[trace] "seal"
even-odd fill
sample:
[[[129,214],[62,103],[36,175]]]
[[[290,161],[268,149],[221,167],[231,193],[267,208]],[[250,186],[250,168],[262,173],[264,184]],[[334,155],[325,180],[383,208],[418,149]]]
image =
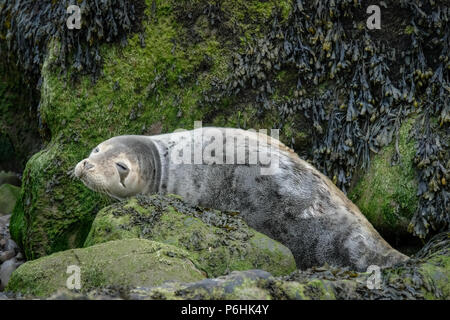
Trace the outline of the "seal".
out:
[[[152,136],[117,136],[103,142],[93,149],[90,155],[75,166],[74,174],[90,189],[107,194],[117,199],[122,199],[139,194],[177,194],[183,197],[187,203],[221,210],[238,211],[249,226],[286,245],[293,252],[298,268],[303,269],[326,264],[351,268],[358,271],[365,271],[370,264],[381,267],[392,266],[409,258],[392,248],[379,234],[351,201],[325,176],[277,139],[264,134],[241,129],[205,127],[199,129]]]

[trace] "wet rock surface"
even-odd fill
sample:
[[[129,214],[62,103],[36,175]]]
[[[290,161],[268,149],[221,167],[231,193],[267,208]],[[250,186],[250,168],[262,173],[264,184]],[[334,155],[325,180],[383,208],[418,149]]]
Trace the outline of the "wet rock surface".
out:
[[[195,267],[188,252],[173,246],[143,239],[127,239],[123,240],[111,241],[86,248],[63,251],[25,263],[13,273],[5,290],[9,291],[18,292],[40,297],[47,297],[62,289],[69,287],[86,291],[109,286],[127,287],[144,286],[155,286],[160,285],[167,281],[192,282],[205,278],[205,274]]]
[[[0,49],[11,47],[0,66],[0,74],[8,74],[7,87],[0,82],[0,169],[21,171],[27,161],[21,198],[11,221],[11,233],[25,253],[8,250],[13,244],[0,234],[0,267],[4,267],[5,280],[24,255],[31,260],[59,251],[83,246],[95,213],[110,203],[69,178],[68,171],[100,141],[119,134],[158,134],[189,126],[199,118],[212,125],[248,128],[281,128],[281,140],[316,166],[344,191],[357,182],[357,168],[371,168],[364,180],[368,182],[355,196],[363,212],[384,236],[391,233],[394,238],[409,232],[424,239],[449,227],[449,134],[450,112],[448,100],[449,74],[449,8],[447,0],[417,0],[383,1],[383,29],[375,32],[365,30],[366,1],[279,1],[146,1],[148,19],[142,19],[142,32],[138,35],[143,3],[133,9],[130,3],[106,1],[99,12],[88,4],[84,17],[90,27],[62,34],[54,26],[64,22],[59,9],[65,5],[44,0],[42,12],[34,2],[6,0],[0,18]],[[352,286],[358,278],[364,284],[364,277],[349,270],[321,267],[292,274],[290,279],[276,279],[269,294],[273,298],[305,297],[296,284],[314,277],[314,285],[306,288],[309,297],[321,297],[321,283],[333,283],[336,287],[332,291],[336,298],[411,299],[448,297],[448,254],[442,251],[448,242],[442,238],[441,245],[434,243],[422,258],[419,254],[405,265],[383,271],[387,281],[381,291],[368,291],[363,284]],[[407,133],[415,137],[403,154],[402,126],[413,118],[414,124]],[[38,77],[42,95],[24,100],[24,82],[36,88]],[[105,298],[130,298],[128,291],[111,289],[97,292]],[[21,76],[26,69],[35,75],[18,81],[11,76],[11,65],[21,66],[15,73]],[[117,45],[99,45],[103,42],[124,42],[129,39],[129,46],[119,50]],[[118,23],[119,32],[110,38],[111,24]],[[61,72],[77,82],[71,84],[60,78]],[[234,279],[248,279],[245,272],[233,275]],[[187,290],[194,297],[214,297]],[[382,159],[383,167],[377,167],[376,152]],[[23,29],[31,36],[20,42]],[[0,233],[8,229],[7,223],[0,223]],[[103,24],[108,30],[99,42]],[[59,39],[56,44],[49,44],[52,35]],[[92,84],[86,71],[99,81]],[[22,165],[6,166],[19,160]],[[378,186],[371,177],[380,177]],[[95,16],[99,23],[89,23]],[[9,90],[12,83],[19,90]],[[389,145],[392,152],[382,152]],[[73,293],[59,296],[71,298]],[[150,234],[140,228],[145,237]]]
[[[17,201],[19,197],[20,192],[20,188],[19,187],[8,184],[1,184],[0,187],[0,216],[3,215],[12,213],[12,212]]]
[[[12,274],[20,265],[24,263],[24,257],[22,253],[16,243],[10,238],[9,229],[9,223],[11,215],[0,216],[0,291],[4,290],[9,281]]]
[[[270,272],[276,276],[289,274],[297,268],[291,251],[280,243],[248,227],[246,223],[240,218],[238,212],[226,212],[188,205],[178,196],[166,196],[154,195],[152,196],[138,196],[102,209],[94,221],[85,243],[85,247],[95,244],[117,239],[142,238],[172,245],[187,251],[191,254],[197,267],[205,272],[208,277],[220,276],[236,270],[262,269]]]
[[[387,203],[388,212],[380,212],[370,221],[378,221],[389,232],[396,226],[423,238],[448,226],[449,217],[447,213],[449,169],[448,127],[449,123],[448,92],[448,1],[420,1],[385,1],[389,7],[384,28],[374,33],[365,31],[366,14],[361,1],[330,1],[261,1],[257,0],[189,1],[146,1],[148,18],[142,20],[143,34],[130,35],[128,46],[120,49],[112,43],[98,47],[96,33],[87,32],[93,25],[79,31],[69,32],[47,46],[49,37],[44,31],[62,18],[53,19],[59,8],[44,0],[45,13],[38,10],[27,13],[34,4],[19,1],[18,7],[6,6],[3,12],[11,12],[11,20],[16,22],[9,31],[4,24],[0,31],[15,50],[11,50],[12,57],[34,69],[42,78],[42,95],[35,102],[41,132],[52,132],[47,137],[48,145],[27,162],[21,199],[12,220],[12,235],[30,260],[58,251],[81,246],[94,216],[105,204],[99,196],[69,178],[68,172],[100,141],[120,134],[154,134],[171,132],[179,128],[191,128],[194,121],[201,119],[209,125],[244,128],[280,128],[280,139],[325,174],[344,191],[350,191],[360,168],[368,169],[375,155],[389,145],[394,146],[392,163],[410,162],[414,180],[419,189],[400,187],[410,182],[410,175],[395,177],[396,190],[374,188],[378,196],[366,198],[385,200],[392,196],[395,210]],[[416,138],[406,157],[400,158],[399,130],[412,116],[416,119],[410,131]],[[49,20],[29,32],[35,35],[22,44],[16,42],[20,34],[44,15]],[[101,75],[94,84],[80,70],[98,72],[95,61],[104,61]],[[109,26],[113,19],[109,14],[98,16],[100,25]],[[94,41],[93,46],[70,45],[76,39]],[[89,5],[83,19],[88,25],[94,12]],[[59,75],[65,71],[77,82],[68,84]],[[32,56],[26,44],[40,44]],[[63,56],[68,64],[59,69],[55,67]],[[125,3],[118,12],[133,12]],[[84,57],[91,57],[89,46],[97,59],[85,61]],[[102,12],[115,4],[105,1]],[[126,33],[118,31],[117,37],[126,39]],[[394,34],[402,41],[392,41]],[[16,124],[17,115],[9,117]],[[136,30],[127,23],[127,30]],[[143,41],[154,45],[143,46]]]
[[[285,299],[308,300],[333,299],[394,299],[398,300],[407,299],[450,299],[449,267],[450,263],[450,232],[445,232],[434,237],[424,248],[408,261],[396,266],[380,270],[380,284],[370,288],[372,273],[359,273],[346,269],[342,269],[325,266],[318,268],[313,268],[303,271],[297,270],[288,276],[276,277],[265,271],[259,270],[235,271],[225,276],[188,283],[174,281],[151,287],[143,287],[108,286],[94,289],[84,293],[63,289],[45,298],[48,299],[134,299],[138,300],[181,299]],[[0,299],[29,299],[33,296],[8,292],[0,295]]]

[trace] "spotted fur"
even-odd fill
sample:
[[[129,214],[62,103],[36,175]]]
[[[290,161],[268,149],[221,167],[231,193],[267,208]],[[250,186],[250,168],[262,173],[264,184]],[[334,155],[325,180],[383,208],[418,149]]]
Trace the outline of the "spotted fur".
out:
[[[406,260],[406,256],[393,249],[378,233],[357,208],[331,181],[287,147],[277,140],[258,133],[253,133],[239,129],[219,128],[204,128],[195,130],[154,136],[124,136],[112,138],[99,145],[100,149],[105,146],[110,146],[115,153],[126,157],[132,165],[136,179],[136,183],[144,181],[136,189],[131,181],[126,181],[133,192],[113,194],[116,198],[123,198],[137,194],[170,193],[181,195],[188,203],[217,209],[239,211],[243,219],[253,228],[279,241],[291,249],[298,267],[302,269],[325,264],[340,266],[348,266],[359,271],[366,270],[369,265],[388,266]],[[185,163],[177,163],[174,159],[187,144],[194,143],[196,148],[204,152],[219,133],[223,134],[223,145],[231,143],[230,139],[242,138],[239,144],[235,140],[236,150],[246,154],[246,164],[220,164],[220,161],[199,164]],[[268,165],[249,164],[247,155],[250,150],[260,152],[262,147],[270,148],[270,159],[279,163],[269,176],[261,174],[261,168]],[[109,171],[99,165],[96,180],[89,181],[89,176],[84,175],[88,187],[100,191],[106,189],[93,186],[104,173]],[[111,150],[102,156],[106,159],[111,159]],[[251,140],[260,142],[257,146],[247,143]],[[203,146],[198,138],[200,131],[203,138]],[[243,143],[242,136],[246,136],[249,140]],[[110,194],[114,191],[110,187],[106,193]],[[87,161],[94,161],[88,157]],[[105,179],[112,179],[105,175]]]

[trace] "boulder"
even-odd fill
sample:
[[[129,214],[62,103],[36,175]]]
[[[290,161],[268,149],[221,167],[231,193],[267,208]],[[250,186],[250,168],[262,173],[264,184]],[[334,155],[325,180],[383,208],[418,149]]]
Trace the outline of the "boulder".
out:
[[[444,52],[446,41],[433,41],[445,36],[445,28],[435,28],[445,7],[442,0],[425,7],[408,6],[402,1],[393,3],[392,12],[406,10],[398,22],[383,29],[386,35],[398,35],[402,41],[390,41],[393,46],[378,45],[379,37],[370,35],[360,27],[343,31],[341,21],[359,17],[360,3],[356,1],[338,9],[325,10],[329,1],[310,2],[244,0],[200,1],[163,1],[145,0],[146,8],[138,11],[147,15],[140,28],[129,30],[129,23],[122,25],[128,32],[119,39],[123,47],[104,33],[105,27],[128,16],[123,10],[111,10],[106,14],[93,15],[95,20],[84,20],[91,28],[83,28],[77,32],[80,41],[74,46],[72,32],[63,32],[60,38],[47,32],[59,30],[60,10],[47,0],[45,13],[32,10],[31,1],[22,3],[28,10],[12,10],[15,6],[6,6],[5,10],[16,14],[5,14],[0,29],[0,43],[16,50],[2,50],[20,58],[14,64],[39,68],[33,88],[39,86],[40,98],[23,105],[9,99],[0,99],[0,106],[10,125],[0,125],[0,155],[9,159],[17,144],[8,132],[16,124],[37,126],[46,146],[28,161],[25,169],[21,196],[11,221],[12,236],[30,259],[82,245],[96,213],[109,202],[70,178],[70,173],[77,162],[86,157],[95,145],[113,136],[124,134],[155,134],[171,132],[179,128],[191,129],[195,120],[202,120],[206,125],[261,129],[280,128],[280,139],[323,172],[345,191],[353,179],[356,168],[368,161],[370,150],[381,150],[389,140],[389,134],[412,108],[437,120],[445,133],[449,119],[445,90],[435,90],[447,87],[445,62],[422,61],[420,49],[408,54],[404,51],[411,42],[411,24],[419,25],[418,30],[426,36],[414,40],[418,46],[428,46],[431,52]],[[410,179],[408,148],[403,167],[387,168],[388,157],[373,162],[374,175],[369,174],[357,189],[355,199],[369,219],[384,234],[403,231],[417,205]],[[447,199],[448,177],[443,175],[448,149],[436,139],[421,134],[423,141],[432,140],[426,148],[444,150],[433,152],[438,163],[418,172],[428,176],[432,171],[437,179],[430,179],[431,187],[440,190],[440,197],[425,210],[417,211],[419,235],[426,236],[428,226],[439,220],[436,230],[448,226],[443,209]],[[36,122],[17,116],[17,105],[30,106]],[[32,35],[22,42],[20,30],[33,30]],[[406,79],[417,79],[421,90],[414,90]],[[102,8],[118,2],[107,0]],[[434,129],[430,128],[433,135],[444,137]],[[41,24],[40,19],[56,23]],[[380,63],[385,71],[379,73]],[[2,59],[10,65],[10,59]]]
[[[67,267],[76,266],[80,268],[81,292],[108,286],[134,287],[139,286],[155,286],[160,285],[167,281],[192,282],[205,278],[204,274],[195,267],[188,252],[173,246],[143,239],[126,239],[124,240],[112,241],[81,249],[74,249],[60,252],[25,263],[14,272],[7,286],[6,291],[18,292],[35,296],[48,296],[66,287],[67,282],[72,281],[68,278],[76,274]]]
[[[94,290],[82,297],[90,299],[98,299],[113,298],[146,300],[165,299],[264,299],[287,300],[386,300],[450,300],[450,233],[446,232],[436,236],[418,253],[410,260],[396,266],[380,270],[380,282],[374,281],[377,274],[368,272],[358,273],[344,268],[342,269],[324,266],[303,271],[297,270],[288,276],[280,277],[274,277],[269,273],[259,270],[235,271],[228,275],[213,279],[205,279],[192,283],[185,283],[173,282],[150,288],[142,287],[134,288],[125,292],[121,290],[119,295],[118,288],[111,288]],[[81,297],[67,291],[51,298],[55,299],[59,297],[70,299]]]
[[[0,215],[2,215],[11,214],[18,199],[20,194],[20,188],[9,184],[3,184],[1,185],[0,186]]]
[[[11,259],[4,262],[0,265],[0,291],[4,289],[7,285],[10,279],[12,274],[23,262],[19,262],[14,258]]]
[[[119,43],[109,43],[101,45],[100,53],[102,64],[101,76],[93,83],[90,75],[85,75],[70,67],[64,71],[52,64],[59,56],[59,42],[49,43],[46,57],[41,69],[42,87],[39,104],[39,123],[50,138],[43,149],[29,159],[23,174],[22,196],[11,218],[11,235],[23,250],[28,259],[33,259],[66,249],[81,247],[89,231],[90,225],[100,209],[109,204],[109,200],[86,188],[81,182],[73,180],[70,174],[77,162],[86,157],[97,144],[116,135],[129,134],[156,134],[170,132],[180,128],[192,129],[195,121],[201,119],[211,125],[238,127],[244,122],[248,128],[273,128],[273,119],[277,119],[277,113],[257,118],[258,110],[250,104],[236,117],[227,100],[219,104],[204,104],[205,99],[210,99],[207,92],[216,86],[217,80],[227,77],[230,73],[226,66],[235,51],[229,49],[231,43],[226,43],[213,34],[201,4],[197,3],[193,9],[189,3],[174,1],[158,1],[146,0],[145,14],[154,18],[144,19],[141,34],[130,33],[127,46],[122,48]],[[268,19],[274,7],[274,3],[255,0],[227,0],[221,2],[229,16],[230,23],[237,24],[252,34],[258,32],[262,33],[260,19]],[[185,14],[181,11],[190,12],[194,10],[200,15],[194,30],[185,24]],[[276,3],[288,16],[290,1],[283,0]],[[303,133],[296,129],[290,131],[302,138]],[[216,108],[223,108],[227,113],[218,113]],[[123,12],[115,10],[113,14],[122,16]],[[67,78],[62,78],[59,74],[67,72]],[[65,80],[73,78],[78,80],[74,83]],[[192,31],[196,40],[191,42]],[[255,17],[249,21],[248,16]],[[19,21],[24,24],[30,21]]]
[[[13,211],[10,222],[10,230],[11,236],[23,251],[27,259],[30,260],[70,248],[82,247],[96,212],[109,203],[109,200],[90,191],[79,183],[70,178],[67,172],[67,155],[62,149],[61,143],[49,144],[46,149],[35,154],[27,163],[23,176],[21,197]],[[69,161],[74,163],[78,160],[75,156],[71,155]]]
[[[415,120],[411,118],[403,123],[399,131],[398,148],[400,157],[397,161],[393,161],[396,152],[395,139],[393,139],[392,143],[375,155],[371,161],[370,168],[362,176],[356,185],[349,194],[349,198],[359,207],[361,211],[378,231],[385,237],[391,239],[395,237],[407,236],[408,232],[408,226],[417,208],[419,198],[417,197],[418,185],[414,163],[414,158],[416,150],[414,145],[415,141],[410,136],[410,131]]]
[[[258,270],[235,271],[227,275],[215,278],[203,279],[191,282],[173,281],[154,286],[140,286],[132,287],[120,285],[116,282],[109,281],[117,285],[101,286],[107,282],[103,282],[98,286],[90,285],[91,289],[80,292],[69,290],[63,286],[54,294],[40,297],[47,299],[125,299],[148,300],[175,299],[179,300],[194,299],[227,299],[326,300],[337,299],[378,300],[433,299],[450,300],[450,232],[445,232],[435,236],[411,259],[398,265],[380,270],[379,281],[374,281],[376,274],[368,272],[360,273],[344,268],[336,268],[328,266],[317,267],[302,271],[298,270],[287,276],[275,277],[266,271]],[[50,274],[46,278],[46,273],[39,269],[27,268],[27,279],[26,283],[18,281],[25,276],[21,268],[37,265],[30,261],[15,272],[7,289],[13,289],[13,283],[18,283],[14,292],[7,291],[0,299],[28,299],[37,297],[26,293],[36,291],[28,289],[52,280],[53,272],[48,264]],[[67,251],[78,253],[91,248],[102,248],[105,244],[117,245],[124,241],[147,241],[134,239],[114,241],[87,248]],[[57,260],[50,258],[54,256],[61,257],[60,253],[36,261],[50,261],[60,268]],[[103,274],[111,274],[110,270],[103,270]],[[99,252],[100,261],[106,256]],[[127,272],[122,272],[122,276],[128,277]]]
[[[205,272],[208,277],[216,277],[235,270],[263,269],[277,276],[289,274],[296,269],[295,261],[290,250],[276,241],[248,227],[237,212],[225,212],[186,205],[179,197],[172,195],[166,196],[154,195],[149,197],[140,196],[112,205],[101,210],[94,221],[90,232],[85,243],[85,247],[100,243],[118,239],[143,238],[172,245],[187,251],[194,260],[196,267]]]
[[[0,252],[0,264],[4,263],[6,261],[11,259],[15,256],[15,252],[10,250],[6,251]]]

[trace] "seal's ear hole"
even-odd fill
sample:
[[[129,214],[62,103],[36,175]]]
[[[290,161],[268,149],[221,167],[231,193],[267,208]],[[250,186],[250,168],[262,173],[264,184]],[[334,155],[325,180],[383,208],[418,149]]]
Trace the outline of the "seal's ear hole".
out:
[[[128,172],[129,170],[127,166],[123,163],[121,162],[117,162],[116,164],[117,170],[118,168],[119,173],[122,172]]]
[[[126,187],[124,183],[124,181],[127,176],[129,172],[129,170],[127,166],[123,163],[121,162],[117,162],[116,165],[116,167],[118,171],[120,178],[120,183],[124,186],[122,187]]]
[[[97,146],[93,151],[94,153],[98,153],[99,152],[99,148]]]

